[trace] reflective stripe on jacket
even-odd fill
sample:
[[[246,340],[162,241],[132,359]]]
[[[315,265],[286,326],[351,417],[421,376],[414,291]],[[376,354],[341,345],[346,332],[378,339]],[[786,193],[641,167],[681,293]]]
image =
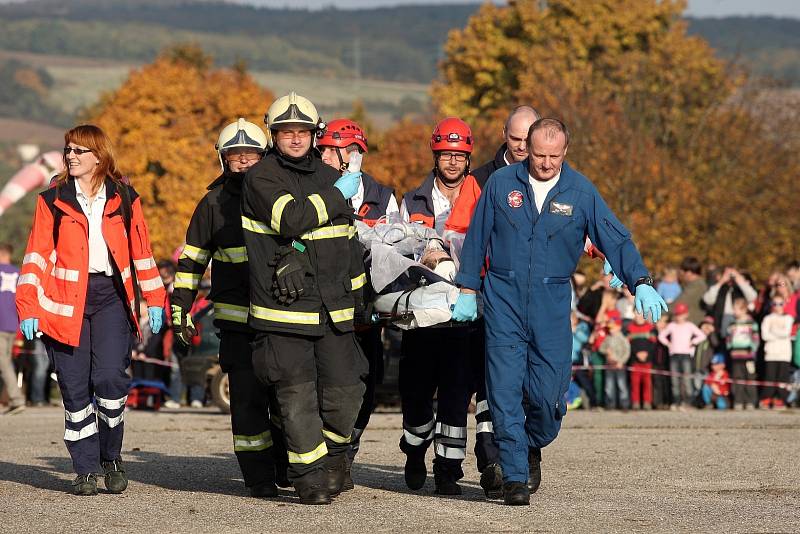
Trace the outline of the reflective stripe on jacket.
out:
[[[32,228],[21,268],[16,300],[19,319],[38,318],[40,331],[66,345],[79,346],[88,281],[88,221],[76,199],[74,179],[70,179],[64,186],[51,188],[39,194]],[[126,294],[126,304],[132,321],[139,336],[138,323],[133,313],[134,297],[128,239],[122,214],[122,200],[117,187],[128,187],[132,205],[130,245],[133,255],[133,263],[141,292],[148,306],[165,307],[166,293],[152,254],[148,233],[139,196],[132,187],[116,183],[107,178],[105,183],[107,195],[102,224],[102,232],[115,268],[114,276],[122,279]],[[54,244],[54,222],[58,218],[58,243]],[[54,216],[58,210],[61,216]]]
[[[307,157],[299,159],[282,157],[274,149],[249,170],[243,182],[242,199],[242,224],[249,262],[260,267],[250,269],[250,325],[257,330],[322,336],[329,321],[341,332],[352,331],[355,312],[360,311],[364,269],[361,247],[351,222],[353,211],[339,191],[333,185],[340,174],[322,162],[317,152],[312,150]],[[306,289],[300,298],[287,306],[279,303],[273,294],[274,266],[269,265],[280,246],[291,244],[292,240],[302,241],[313,272],[306,279]]]
[[[209,191],[199,202],[193,214],[186,232],[186,243],[179,259],[174,288],[171,298],[171,304],[180,306],[185,310],[190,310],[196,297],[199,283],[212,258],[214,262],[211,272],[211,290],[207,298],[214,302],[214,325],[218,328],[246,332],[253,331],[248,325],[249,295],[249,267],[241,220],[241,189],[244,173],[234,173],[227,171],[208,186]]]

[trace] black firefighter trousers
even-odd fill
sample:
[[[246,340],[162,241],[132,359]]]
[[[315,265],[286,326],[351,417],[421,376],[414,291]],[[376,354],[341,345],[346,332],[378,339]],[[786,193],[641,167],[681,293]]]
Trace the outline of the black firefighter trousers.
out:
[[[299,484],[308,486],[326,483],[324,467],[327,457],[336,457],[346,453],[350,446],[351,436],[365,389],[362,379],[368,371],[367,361],[352,332],[340,333],[328,323],[324,336],[308,336],[280,333],[258,333],[254,343],[253,362],[257,376],[275,388],[279,415],[286,442],[289,463],[288,476],[297,488]]]
[[[246,486],[250,487],[276,481],[276,469],[282,473],[286,471],[288,459],[280,425],[271,422],[271,411],[276,411],[274,398],[268,387],[256,377],[253,369],[251,344],[256,334],[229,330],[220,330],[220,364],[223,371],[228,373],[231,408],[231,422],[235,454]]]
[[[401,450],[408,455],[423,455],[433,442],[435,453],[433,468],[434,474],[454,480],[463,478],[462,463],[465,457],[467,440],[467,411],[473,387],[471,368],[471,352],[472,332],[469,327],[448,328],[421,328],[403,332],[399,378],[403,420],[403,435],[400,441]],[[434,395],[438,401],[435,415],[433,407]]]

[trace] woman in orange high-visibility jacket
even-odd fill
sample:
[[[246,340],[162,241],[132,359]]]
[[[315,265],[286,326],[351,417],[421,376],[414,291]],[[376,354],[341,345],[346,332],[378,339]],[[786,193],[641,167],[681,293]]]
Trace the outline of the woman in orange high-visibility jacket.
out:
[[[126,370],[129,365],[133,333],[140,335],[135,310],[134,279],[147,303],[151,328],[155,334],[161,329],[166,294],[152,254],[140,200],[133,188],[126,184],[116,167],[109,139],[101,129],[92,125],[80,125],[65,133],[64,159],[65,169],[50,188],[39,195],[31,231],[18,283],[16,301],[23,334],[30,341],[39,330],[56,371],[65,409],[65,441],[77,475],[73,485],[74,494],[93,495],[97,493],[97,473],[103,470],[107,491],[120,494],[127,486],[127,478],[120,457],[123,435],[123,418],[129,383]]]

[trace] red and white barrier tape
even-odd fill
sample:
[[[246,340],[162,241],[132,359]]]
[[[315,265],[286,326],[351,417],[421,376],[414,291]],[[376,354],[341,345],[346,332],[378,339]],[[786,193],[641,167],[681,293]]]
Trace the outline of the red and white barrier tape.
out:
[[[663,376],[690,378],[694,378],[696,374],[690,373],[680,373],[658,369],[646,369],[639,367],[628,366],[622,367],[615,367],[607,365],[572,365],[573,371],[578,370],[627,370],[633,372],[645,373]],[[770,381],[733,379],[728,378],[724,383],[757,386],[768,386],[777,387],[788,390],[800,388],[800,385],[791,383]]]

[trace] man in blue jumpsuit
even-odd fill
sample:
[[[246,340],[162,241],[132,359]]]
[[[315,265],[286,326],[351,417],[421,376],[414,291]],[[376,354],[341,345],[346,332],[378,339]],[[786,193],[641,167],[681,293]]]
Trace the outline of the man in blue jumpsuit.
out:
[[[453,311],[453,320],[474,320],[477,315],[475,292],[481,288],[481,271],[488,253],[489,268],[482,285],[486,331],[487,364],[486,373],[489,406],[500,451],[505,504],[529,505],[529,457],[538,464],[541,450],[556,438],[566,411],[564,396],[569,384],[571,372],[570,279],[583,252],[586,234],[605,255],[614,271],[635,293],[636,310],[655,322],[667,307],[652,287],[652,281],[628,230],[616,218],[591,182],[564,162],[570,135],[565,125],[556,119],[540,119],[531,126],[528,136],[530,155],[526,161],[504,167],[493,174],[479,200],[465,242],[456,283],[461,286],[461,293]],[[523,411],[523,394],[528,401]]]

